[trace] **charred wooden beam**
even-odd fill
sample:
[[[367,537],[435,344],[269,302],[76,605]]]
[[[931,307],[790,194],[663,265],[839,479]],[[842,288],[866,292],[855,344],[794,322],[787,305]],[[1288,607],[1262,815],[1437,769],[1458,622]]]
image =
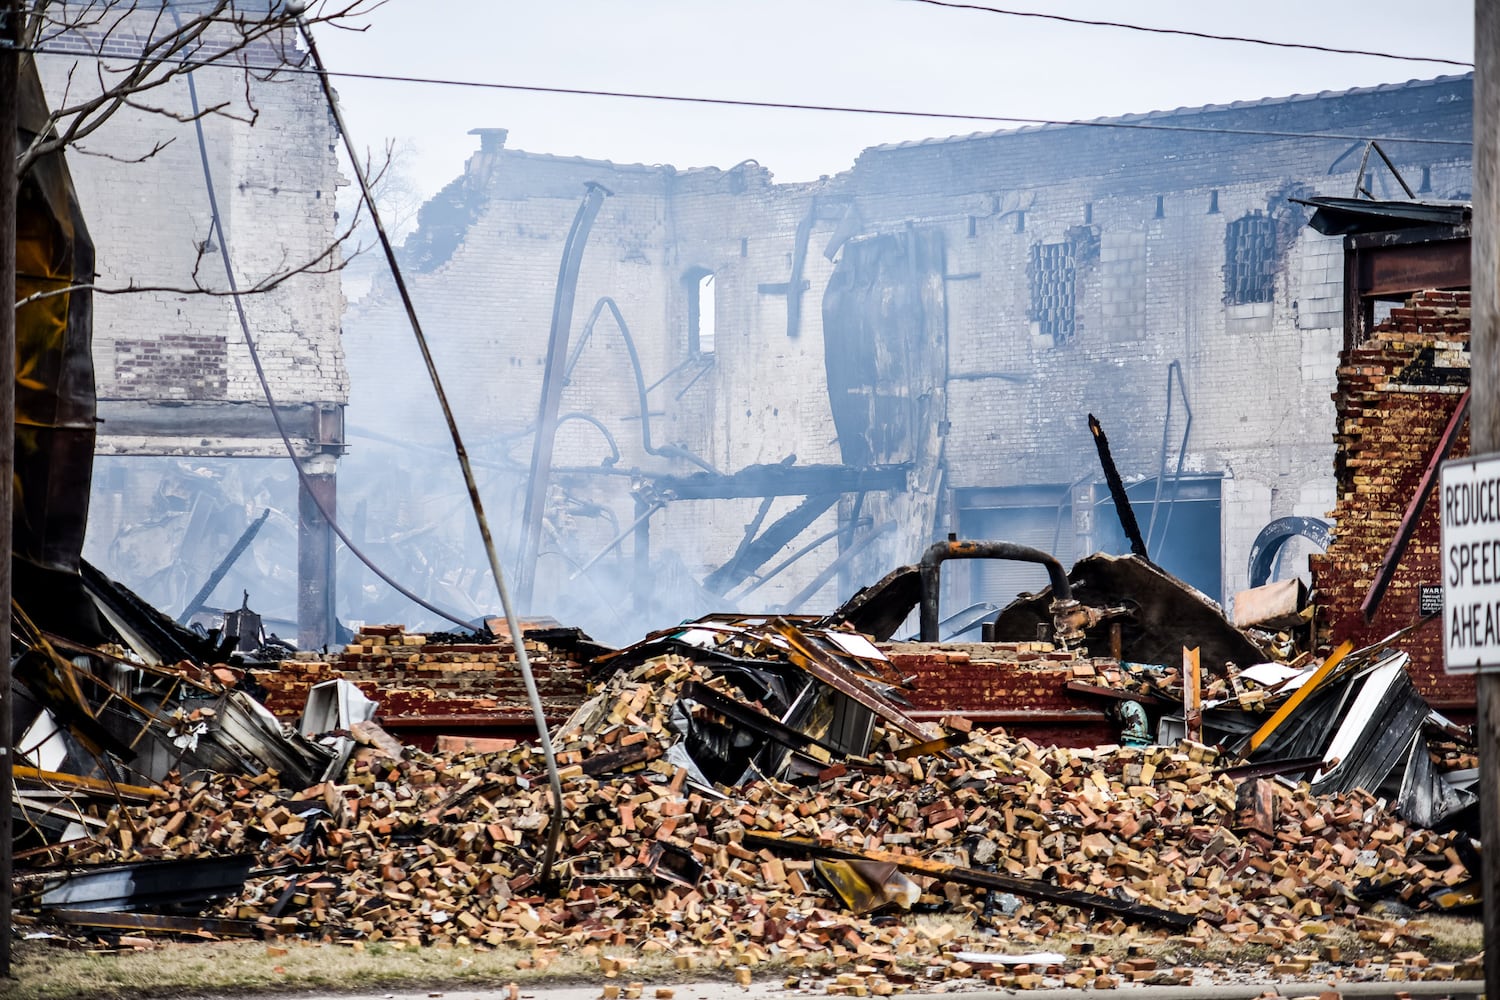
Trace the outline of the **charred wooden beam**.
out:
[[[840,494],[835,492],[810,495],[795,508],[775,521],[748,545],[743,545],[731,560],[709,575],[704,581],[704,588],[713,593],[722,595],[741,582],[792,541],[805,529],[837,502]]]
[[[1148,551],[1140,533],[1138,523],[1122,480],[1113,460],[1107,439],[1100,423],[1093,414],[1088,414],[1088,426],[1093,436],[1102,468],[1123,529],[1131,545],[1132,553],[1149,561]]]
[[[209,934],[222,937],[263,937],[265,928],[258,922],[223,918],[174,916],[134,912],[111,912],[70,909],[49,909],[43,911],[43,916],[53,921],[73,926],[119,930],[198,934]]]

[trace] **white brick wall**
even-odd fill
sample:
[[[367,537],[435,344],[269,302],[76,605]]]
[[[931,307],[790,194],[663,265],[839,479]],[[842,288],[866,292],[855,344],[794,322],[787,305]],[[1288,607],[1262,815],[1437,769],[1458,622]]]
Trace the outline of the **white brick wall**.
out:
[[[243,290],[316,258],[335,240],[334,191],[340,180],[332,144],[337,140],[314,76],[289,75],[249,84],[253,109],[245,104],[246,77],[239,71],[215,68],[195,73],[200,107],[224,107],[202,121],[209,158],[238,283]],[[96,252],[99,285],[116,288],[132,285],[225,290],[221,247],[199,257],[198,246],[209,238],[211,217],[193,125],[171,116],[188,117],[191,109],[186,81],[180,78],[139,98],[167,115],[124,107],[69,155],[69,163]],[[230,298],[173,292],[94,296],[95,361],[100,399],[259,402],[263,399]],[[338,332],[343,303],[337,274],[308,274],[295,277],[269,293],[244,297],[245,308],[278,403],[345,400],[349,386]],[[50,102],[79,99],[98,80],[93,57],[55,54],[37,57]],[[121,369],[121,360],[139,359],[145,347],[176,338],[175,364]],[[160,143],[163,149],[139,164],[119,161],[145,154]]]

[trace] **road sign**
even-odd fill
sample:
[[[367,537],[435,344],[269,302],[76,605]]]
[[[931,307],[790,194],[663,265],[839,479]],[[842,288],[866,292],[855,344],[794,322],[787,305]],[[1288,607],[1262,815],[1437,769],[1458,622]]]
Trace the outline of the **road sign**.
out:
[[[1441,538],[1445,669],[1449,674],[1500,671],[1500,454],[1446,462],[1441,469]]]

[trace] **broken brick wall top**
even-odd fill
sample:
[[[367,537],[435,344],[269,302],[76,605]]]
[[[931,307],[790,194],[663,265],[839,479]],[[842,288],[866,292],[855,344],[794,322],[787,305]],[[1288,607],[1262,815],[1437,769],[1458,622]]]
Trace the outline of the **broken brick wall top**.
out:
[[[157,88],[117,110],[85,143],[94,156],[70,155],[69,165],[97,252],[99,287],[139,287],[135,294],[94,297],[94,356],[100,401],[183,404],[263,404],[264,396],[236,317],[236,304],[245,310],[278,404],[345,401],[349,386],[339,331],[343,300],[338,269],[338,236],[334,191],[341,185],[334,127],[315,76],[298,73],[246,73],[222,67],[190,75],[204,113],[200,123],[182,81]],[[96,51],[132,58],[150,34],[172,29],[159,5],[93,5],[72,13],[81,26],[54,34],[35,61],[51,102],[78,106],[101,87]],[[262,39],[242,53],[252,64],[275,65],[300,58],[294,28]],[[243,429],[222,433],[223,442],[206,442],[203,428],[184,430],[178,442],[185,449],[247,453]],[[121,419],[100,424],[101,451],[129,452],[144,447]],[[240,28],[216,23],[194,38],[208,50],[240,44]],[[194,123],[202,125],[205,158],[212,172],[221,227],[215,232]],[[241,289],[272,286],[234,301],[225,295],[224,255],[228,255]],[[280,456],[279,440],[256,453]]]
[[[1313,585],[1329,615],[1333,642],[1352,639],[1357,647],[1374,642],[1419,619],[1419,587],[1441,585],[1440,504],[1430,496],[1423,508],[1410,541],[1372,622],[1365,623],[1360,608],[1436,447],[1469,382],[1469,293],[1432,291],[1417,294],[1376,328],[1365,342],[1342,354],[1334,400],[1337,411],[1337,504],[1333,512],[1336,538],[1326,553],[1312,557]],[[1462,708],[1474,705],[1475,690],[1472,678],[1444,674],[1441,623],[1436,621],[1410,635],[1400,644],[1411,656],[1410,672],[1421,693],[1438,708]],[[1469,433],[1465,427],[1455,441],[1450,457],[1469,454]]]
[[[254,679],[267,690],[266,705],[284,721],[298,718],[313,685],[343,678],[357,686],[365,696],[378,702],[377,721],[413,745],[430,747],[436,734],[482,731],[486,735],[534,734],[535,726],[512,643],[507,640],[488,643],[456,643],[428,642],[427,637],[384,628],[360,635],[340,653],[323,659],[308,653],[254,673]],[[586,697],[588,684],[584,664],[574,655],[528,637],[524,645],[548,722],[554,726],[567,718]]]

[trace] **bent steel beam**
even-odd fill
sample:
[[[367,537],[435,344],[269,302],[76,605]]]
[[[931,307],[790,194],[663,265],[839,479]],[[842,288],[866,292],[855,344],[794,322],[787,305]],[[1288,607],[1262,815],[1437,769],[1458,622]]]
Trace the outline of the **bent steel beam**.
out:
[[[585,196],[579,207],[566,240],[555,291],[553,311],[526,496],[523,509],[521,547],[517,567],[517,589],[520,606],[529,610],[532,602],[543,511],[551,465],[578,275],[589,232],[604,198],[612,192],[597,183],[588,182]]]

